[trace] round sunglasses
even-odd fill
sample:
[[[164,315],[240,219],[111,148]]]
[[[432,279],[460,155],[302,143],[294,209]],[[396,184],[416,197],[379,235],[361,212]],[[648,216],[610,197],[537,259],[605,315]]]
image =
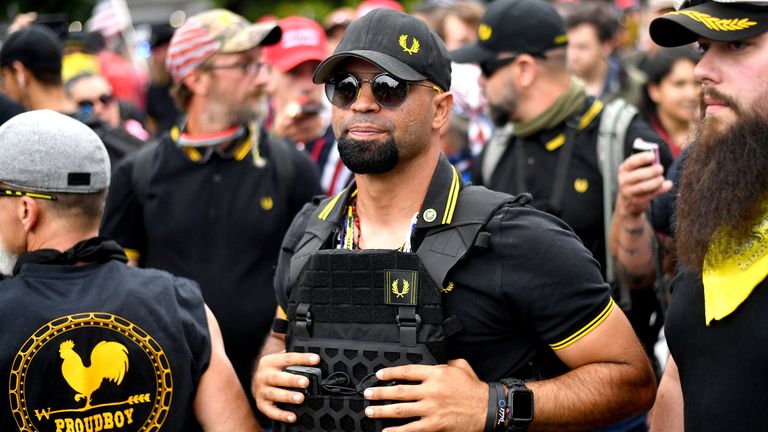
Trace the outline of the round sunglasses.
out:
[[[379,106],[386,108],[394,108],[404,103],[409,93],[410,84],[435,89],[440,95],[444,91],[437,86],[401,80],[387,73],[382,73],[369,80],[358,78],[351,74],[341,74],[333,77],[325,83],[325,93],[329,101],[336,107],[344,108],[350,105],[358,99],[362,90],[362,83],[370,82],[372,95]]]

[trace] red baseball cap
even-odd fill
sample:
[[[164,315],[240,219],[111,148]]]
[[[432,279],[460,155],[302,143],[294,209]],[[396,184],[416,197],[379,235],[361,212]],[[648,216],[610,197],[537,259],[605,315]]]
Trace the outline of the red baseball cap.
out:
[[[403,6],[398,2],[394,0],[365,0],[357,7],[356,12],[356,18],[359,18],[365,15],[371,11],[380,8],[384,8],[391,9],[395,10],[399,12],[405,12]]]
[[[326,34],[320,24],[309,18],[298,16],[291,16],[278,21],[278,25],[282,30],[282,37],[279,43],[265,48],[265,60],[273,67],[283,72],[287,72],[306,61],[323,61],[327,56]]]

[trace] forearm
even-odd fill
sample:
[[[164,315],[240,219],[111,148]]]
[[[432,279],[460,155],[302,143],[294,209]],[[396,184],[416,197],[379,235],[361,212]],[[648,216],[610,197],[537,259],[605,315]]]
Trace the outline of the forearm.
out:
[[[645,286],[654,280],[655,272],[653,246],[653,229],[643,212],[637,215],[623,214],[617,211],[612,219],[609,242],[611,254],[615,257],[621,276],[632,286]]]
[[[682,432],[684,429],[684,406],[678,370],[674,360],[670,357],[667,367],[660,383],[657,398],[650,414],[650,430],[653,432]]]
[[[534,421],[529,430],[536,431],[573,431],[593,429],[606,426],[646,411],[650,408],[653,402],[655,390],[652,373],[649,366],[617,363],[597,363],[580,367],[561,376],[549,380],[526,383],[534,394]]]

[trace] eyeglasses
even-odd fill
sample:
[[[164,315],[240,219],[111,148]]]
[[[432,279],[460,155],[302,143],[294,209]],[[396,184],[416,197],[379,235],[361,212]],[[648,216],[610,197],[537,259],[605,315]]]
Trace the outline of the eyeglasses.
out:
[[[371,86],[371,91],[377,104],[385,108],[394,108],[405,102],[409,93],[409,85],[416,85],[433,89],[440,94],[444,91],[437,86],[401,80],[394,77],[387,73],[382,73],[369,80],[359,79],[351,74],[344,74],[333,77],[325,84],[325,93],[329,101],[336,107],[344,108],[355,102],[359,97],[362,91],[362,83],[369,82]]]
[[[95,99],[85,99],[77,101],[77,104],[81,107],[88,105],[94,106],[97,100],[99,102],[103,105],[109,105],[113,100],[113,94],[103,94]]]
[[[498,70],[517,59],[522,53],[520,54],[515,54],[508,57],[498,58],[486,61],[479,64],[482,74],[485,78],[489,78],[498,71]],[[542,53],[525,53],[531,56],[543,59],[547,59],[546,54]]]
[[[496,59],[491,60],[483,62],[479,64],[482,74],[485,78],[489,78],[497,72],[497,71],[518,58],[518,55],[514,55],[514,56]]]
[[[215,65],[209,64],[202,67],[202,69],[206,70],[227,69],[241,69],[245,75],[251,74],[255,75],[267,64],[260,62],[244,62],[240,63],[226,65]]]
[[[57,200],[57,195],[52,195],[32,192],[28,192],[10,189],[4,189],[0,188],[0,197],[18,197],[27,196],[33,198],[43,199],[53,201]]]

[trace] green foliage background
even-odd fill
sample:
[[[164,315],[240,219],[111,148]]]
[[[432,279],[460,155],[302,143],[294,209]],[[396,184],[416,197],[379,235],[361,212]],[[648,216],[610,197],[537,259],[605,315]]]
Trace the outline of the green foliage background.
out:
[[[237,12],[253,20],[259,17],[269,14],[281,17],[292,15],[300,15],[309,17],[321,21],[331,11],[336,8],[345,6],[355,8],[363,0],[272,0],[274,1],[260,0],[256,1],[250,0],[214,0],[214,3],[220,6]],[[408,11],[414,5],[419,2],[416,0],[399,0]]]
[[[320,21],[333,9],[344,6],[355,8],[363,0],[211,0],[212,7],[224,7],[242,15],[251,20],[255,20],[265,15],[274,15],[280,17],[292,15],[303,15]],[[44,14],[64,13],[69,21],[78,20],[87,20],[97,0],[0,0],[0,22],[11,22],[17,13],[33,11]],[[418,0],[399,0],[408,10],[420,1]]]

